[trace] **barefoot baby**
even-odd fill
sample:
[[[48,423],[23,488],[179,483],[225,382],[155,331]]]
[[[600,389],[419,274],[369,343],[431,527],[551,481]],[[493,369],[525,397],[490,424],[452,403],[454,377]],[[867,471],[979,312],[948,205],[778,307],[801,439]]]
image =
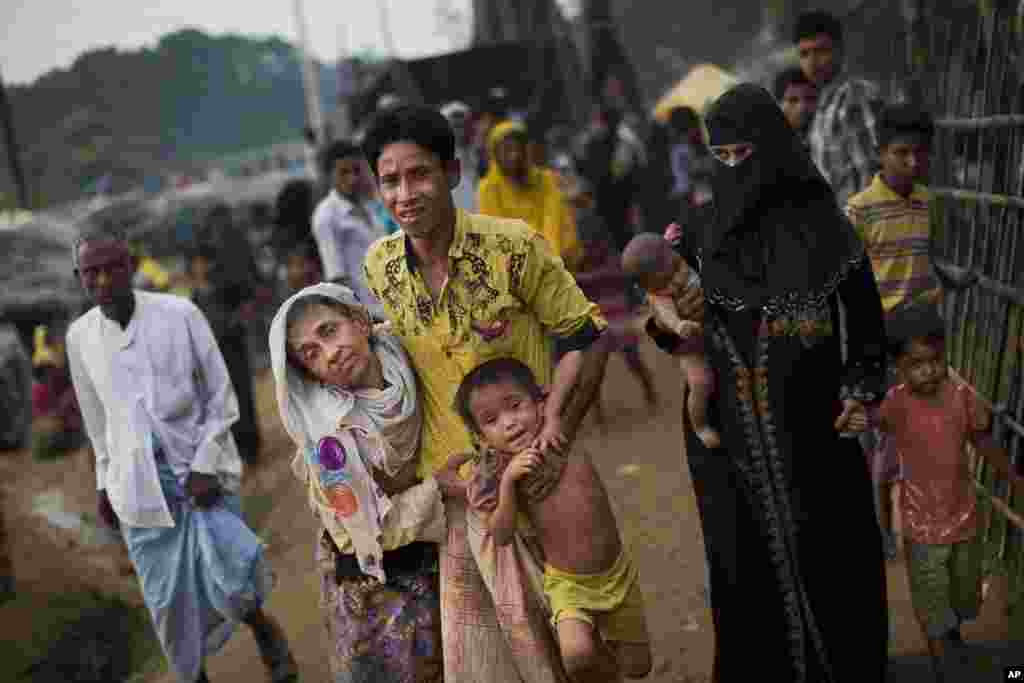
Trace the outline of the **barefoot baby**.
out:
[[[542,453],[534,447],[544,423],[542,391],[529,368],[517,359],[501,358],[487,361],[467,374],[456,395],[456,409],[482,445],[468,490],[469,505],[482,518],[498,546],[508,545],[517,531],[532,529],[544,555],[544,591],[550,603],[562,659],[573,683],[617,681],[619,677],[642,678],[651,670],[651,653],[637,568],[622,544],[606,490],[588,455],[578,447],[569,447],[564,455],[551,449]]]
[[[695,433],[708,448],[717,448],[720,444],[720,435],[707,423],[707,403],[714,387],[714,379],[703,353],[703,328],[700,323],[680,318],[678,304],[679,298],[688,290],[700,285],[699,277],[660,235],[652,233],[644,233],[633,238],[624,250],[622,260],[623,270],[637,281],[646,292],[655,314],[661,323],[676,333],[684,341],[679,350],[680,365],[690,390],[687,407]]]

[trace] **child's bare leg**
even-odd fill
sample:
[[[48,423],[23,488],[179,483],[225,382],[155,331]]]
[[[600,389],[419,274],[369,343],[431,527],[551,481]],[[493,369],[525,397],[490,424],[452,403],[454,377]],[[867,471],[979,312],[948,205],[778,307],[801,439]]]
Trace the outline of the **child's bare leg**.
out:
[[[630,346],[623,349],[621,353],[626,363],[627,367],[631,372],[640,382],[643,388],[645,399],[649,406],[653,407],[657,404],[658,400],[654,385],[653,375],[649,368],[645,363],[636,346]]]
[[[707,418],[707,405],[713,389],[713,382],[710,369],[703,356],[695,354],[687,354],[680,357],[680,363],[683,371],[686,376],[690,392],[687,403],[690,419],[696,434],[707,448],[718,448],[721,444],[721,439],[717,431],[708,425]]]
[[[644,678],[649,675],[653,667],[652,653],[649,643],[629,643],[610,641],[608,646],[614,654],[618,663],[618,667],[624,677],[632,679]]]
[[[615,656],[591,624],[581,619],[573,618],[565,618],[558,622],[557,627],[559,645],[562,659],[566,672],[573,683],[606,683],[620,680],[621,676]]]

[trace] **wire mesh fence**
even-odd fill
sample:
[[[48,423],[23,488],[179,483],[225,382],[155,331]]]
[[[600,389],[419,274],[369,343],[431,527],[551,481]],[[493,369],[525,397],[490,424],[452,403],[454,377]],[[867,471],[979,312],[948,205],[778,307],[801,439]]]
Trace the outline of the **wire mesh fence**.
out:
[[[902,80],[936,119],[937,133],[932,154],[929,183],[932,189],[935,260],[946,281],[947,341],[950,363],[995,411],[994,440],[1008,452],[1014,471],[1020,473],[1024,415],[1024,247],[1021,243],[1024,218],[1024,117],[1021,113],[1024,90],[1024,4],[1002,0],[971,2],[933,0],[913,3],[905,44]],[[983,514],[984,553],[991,569],[1004,572],[1010,585],[1011,609],[1024,603],[1024,490],[982,456],[976,474]],[[1015,609],[1015,616],[1024,624],[1024,609]]]

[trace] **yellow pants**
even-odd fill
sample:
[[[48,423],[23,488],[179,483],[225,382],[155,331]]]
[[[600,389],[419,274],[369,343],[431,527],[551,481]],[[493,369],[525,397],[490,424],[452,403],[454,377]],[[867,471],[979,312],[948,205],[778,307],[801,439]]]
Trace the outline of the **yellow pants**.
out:
[[[643,597],[639,586],[638,572],[628,553],[624,550],[610,569],[599,574],[574,574],[560,570],[550,565],[545,565],[544,591],[550,602],[553,615],[552,624],[557,627],[558,622],[568,619],[578,619],[589,624],[599,632],[606,641],[633,643],[648,643],[650,639],[647,629]]]

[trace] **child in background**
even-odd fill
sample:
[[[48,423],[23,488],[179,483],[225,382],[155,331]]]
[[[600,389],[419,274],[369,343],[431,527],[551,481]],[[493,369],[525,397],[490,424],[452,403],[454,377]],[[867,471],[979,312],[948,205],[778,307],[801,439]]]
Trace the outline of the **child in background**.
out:
[[[653,233],[644,233],[633,238],[627,246],[622,257],[623,270],[638,281],[641,287],[647,292],[649,301],[660,321],[673,329],[684,342],[679,353],[681,368],[689,388],[687,407],[695,433],[709,450],[717,447],[721,444],[720,434],[707,423],[707,403],[714,389],[714,377],[704,355],[703,342],[703,327],[700,323],[681,319],[678,313],[678,300],[687,290],[700,286],[699,277],[663,237]]]
[[[971,388],[950,378],[944,356],[944,324],[934,306],[903,306],[891,315],[887,329],[900,383],[890,389],[876,416],[878,428],[887,435],[899,461],[901,487],[899,499],[912,601],[928,642],[937,676],[941,682],[950,649],[963,645],[960,624],[978,616],[981,598],[981,557],[971,542],[976,538],[977,513],[967,446],[968,442],[977,443],[990,426],[990,414],[977,400]],[[888,532],[891,527],[888,490],[883,498],[882,523]]]
[[[467,491],[470,507],[481,515],[497,546],[509,544],[520,522],[529,522],[541,547],[545,561],[544,592],[549,599],[563,662],[571,680],[577,683],[616,681],[619,677],[642,678],[651,670],[651,653],[637,568],[621,541],[606,490],[587,453],[575,446],[565,453],[552,450],[542,453],[533,446],[543,427],[543,395],[529,367],[513,358],[500,358],[485,362],[466,375],[456,394],[456,410],[483,446]]]
[[[638,335],[633,327],[634,309],[629,300],[627,292],[632,283],[622,269],[618,252],[602,218],[596,212],[593,194],[588,182],[578,177],[569,184],[569,200],[574,209],[578,236],[582,249],[580,268],[575,274],[575,279],[588,300],[597,303],[609,325],[603,335],[611,351],[621,354],[630,372],[641,384],[649,408],[656,407],[657,399],[652,373],[640,355]],[[605,415],[599,396],[594,405],[598,424],[605,424]]]
[[[919,182],[921,174],[927,171],[927,162],[934,131],[934,123],[928,114],[910,104],[885,106],[878,120],[877,128],[881,169],[869,187],[848,200],[846,211],[870,258],[884,309],[887,314],[914,301],[941,303],[941,289],[931,261],[932,232],[930,215],[931,195]],[[882,522],[882,507],[890,503],[883,499],[883,479],[893,467],[893,457],[882,434],[870,430],[861,434],[860,439],[872,476],[877,514]],[[897,547],[894,538],[886,537],[886,553],[890,560],[897,557]]]
[[[288,293],[291,294],[323,281],[323,271],[317,246],[312,240],[303,240],[294,245],[287,253],[285,265],[285,280]]]

